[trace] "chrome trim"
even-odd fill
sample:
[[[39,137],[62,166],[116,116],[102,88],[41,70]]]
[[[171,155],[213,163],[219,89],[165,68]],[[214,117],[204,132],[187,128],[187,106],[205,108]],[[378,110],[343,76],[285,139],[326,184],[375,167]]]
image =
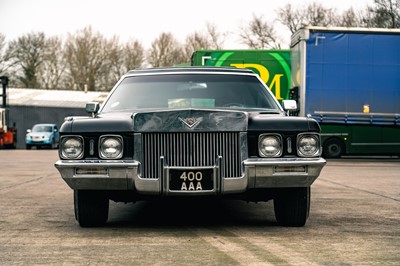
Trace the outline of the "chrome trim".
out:
[[[85,161],[69,160],[59,160],[54,164],[67,184],[73,189],[92,189],[115,190],[125,190],[136,191],[141,194],[162,195],[186,195],[225,194],[240,193],[252,188],[308,187],[317,179],[326,161],[322,158],[250,158],[243,161],[244,172],[243,176],[232,178],[223,178],[219,170],[223,162],[220,156],[214,168],[216,181],[214,191],[206,191],[195,193],[177,192],[171,192],[167,190],[167,178],[168,166],[164,166],[160,171],[160,178],[143,179],[139,176],[138,171],[140,163],[132,160],[126,161],[121,160],[117,161],[109,160]],[[78,168],[100,168],[104,167],[106,174],[102,175],[97,173],[93,174],[77,175],[75,171]],[[277,172],[277,169],[304,169],[300,171]],[[194,167],[194,169],[199,169],[202,167]],[[162,157],[160,162],[163,163]]]
[[[322,169],[326,162],[323,158],[289,158],[269,159],[250,158],[244,162],[246,170],[246,174],[250,180],[249,184],[249,188],[268,188],[289,187],[306,187],[311,185],[318,177]],[[278,167],[292,167],[304,166],[306,171],[292,172],[277,172],[274,170]],[[254,187],[250,187],[251,184]]]
[[[85,160],[60,160],[55,163],[55,166],[60,173],[65,182],[73,189],[105,190],[134,190],[135,188],[133,181],[137,175],[138,162],[133,161],[97,160],[93,161]],[[76,168],[84,169],[97,168],[104,168],[107,174],[76,174]]]
[[[160,133],[142,133],[140,141],[136,139],[135,144],[140,142],[140,148],[142,153],[136,155],[134,159],[141,162],[140,177],[146,179],[157,179],[159,169],[164,166],[160,162],[160,158],[165,159],[165,164],[169,167],[211,167],[217,164],[216,160],[220,157],[223,163],[221,167],[221,176],[231,178],[242,176],[243,170],[241,164],[244,155],[241,145],[243,141],[243,136],[237,132],[182,132]]]
[[[283,151],[283,140],[281,135],[280,134],[272,133],[266,133],[264,134],[260,134],[258,140],[258,150],[259,156],[263,157],[264,158],[274,158],[279,157],[282,155]],[[278,153],[272,156],[267,156],[262,153],[260,149],[260,141],[266,136],[276,136],[278,139],[280,145]]]
[[[291,137],[287,137],[286,142],[287,140],[287,153],[290,154],[292,153],[292,139]]]
[[[305,158],[314,157],[312,158],[318,157],[322,154],[321,137],[319,133],[308,132],[306,133],[300,133],[297,135],[296,146],[298,156]],[[300,139],[306,135],[312,136],[316,136],[318,143],[317,142],[318,151],[313,154],[312,156],[306,155],[305,155],[300,151],[299,146]]]
[[[99,137],[98,146],[99,157],[102,159],[106,160],[113,159],[119,159],[123,157],[124,145],[123,139],[122,136],[118,135],[114,135],[110,134],[108,135],[102,135]],[[114,138],[119,139],[119,140],[121,144],[121,150],[120,154],[116,157],[112,158],[107,158],[109,157],[104,156],[103,152],[101,148],[103,138],[104,139],[106,138]]]
[[[77,135],[70,135],[66,136],[62,136],[60,139],[59,144],[59,148],[58,152],[59,156],[61,159],[70,160],[78,160],[83,158],[85,149],[84,140],[85,139],[81,136]],[[70,138],[75,138],[80,139],[82,146],[82,152],[77,157],[73,158],[69,158],[63,155],[63,148],[64,140],[67,139],[72,139]]]

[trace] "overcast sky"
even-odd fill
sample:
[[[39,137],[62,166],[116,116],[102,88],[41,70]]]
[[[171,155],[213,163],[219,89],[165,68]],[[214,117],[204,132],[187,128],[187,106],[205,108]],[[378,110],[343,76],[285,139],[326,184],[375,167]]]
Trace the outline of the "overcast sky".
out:
[[[132,40],[139,40],[145,48],[149,48],[151,43],[163,32],[171,32],[182,44],[188,35],[196,31],[205,32],[207,23],[213,23],[217,28],[218,32],[228,32],[230,37],[225,40],[225,49],[243,48],[238,39],[237,31],[250,22],[254,15],[261,16],[267,21],[274,21],[276,17],[276,10],[289,3],[297,7],[304,3],[321,2],[325,7],[336,8],[339,12],[352,7],[356,10],[360,10],[373,3],[373,0],[249,0],[196,0],[103,0],[0,0],[0,32],[5,35],[7,41],[13,40],[25,34],[33,32],[44,32],[48,37],[55,36],[66,38],[69,32],[73,34],[89,25],[95,30],[107,37],[117,35],[122,43]],[[290,37],[290,32],[280,29],[281,37],[284,41],[288,41]]]

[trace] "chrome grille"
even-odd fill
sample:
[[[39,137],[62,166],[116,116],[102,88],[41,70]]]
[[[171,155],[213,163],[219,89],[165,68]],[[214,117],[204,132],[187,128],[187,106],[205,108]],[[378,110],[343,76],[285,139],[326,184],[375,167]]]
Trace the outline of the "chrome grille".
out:
[[[242,175],[241,168],[240,139],[240,133],[234,132],[221,133],[215,132],[202,133],[200,132],[183,132],[181,133],[142,133],[142,137],[141,141],[142,145],[142,178],[159,178],[160,168],[161,170],[160,159],[162,155],[165,159],[165,163],[169,166],[194,167],[201,166],[212,166],[216,165],[218,156],[222,156],[222,166],[221,168],[223,177],[238,177]]]

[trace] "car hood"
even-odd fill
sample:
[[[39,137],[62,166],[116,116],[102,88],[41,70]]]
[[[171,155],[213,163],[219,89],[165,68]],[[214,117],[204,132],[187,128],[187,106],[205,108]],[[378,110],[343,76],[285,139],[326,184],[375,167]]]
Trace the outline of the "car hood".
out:
[[[63,133],[72,132],[80,133],[79,132],[95,133],[102,132],[159,132],[186,131],[190,132],[195,131],[222,131],[226,132],[251,131],[321,131],[318,124],[313,118],[299,117],[286,117],[282,114],[263,112],[259,111],[255,112],[215,109],[188,109],[163,110],[129,113],[112,113],[100,114],[95,117],[68,117],[59,130]]]

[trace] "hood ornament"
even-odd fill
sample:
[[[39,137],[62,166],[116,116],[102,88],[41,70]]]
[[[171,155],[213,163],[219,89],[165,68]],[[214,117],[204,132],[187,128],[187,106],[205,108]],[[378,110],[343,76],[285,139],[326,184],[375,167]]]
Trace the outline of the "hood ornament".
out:
[[[198,118],[187,118],[183,119],[179,117],[178,118],[179,120],[190,129],[196,127],[203,119],[202,117]]]

